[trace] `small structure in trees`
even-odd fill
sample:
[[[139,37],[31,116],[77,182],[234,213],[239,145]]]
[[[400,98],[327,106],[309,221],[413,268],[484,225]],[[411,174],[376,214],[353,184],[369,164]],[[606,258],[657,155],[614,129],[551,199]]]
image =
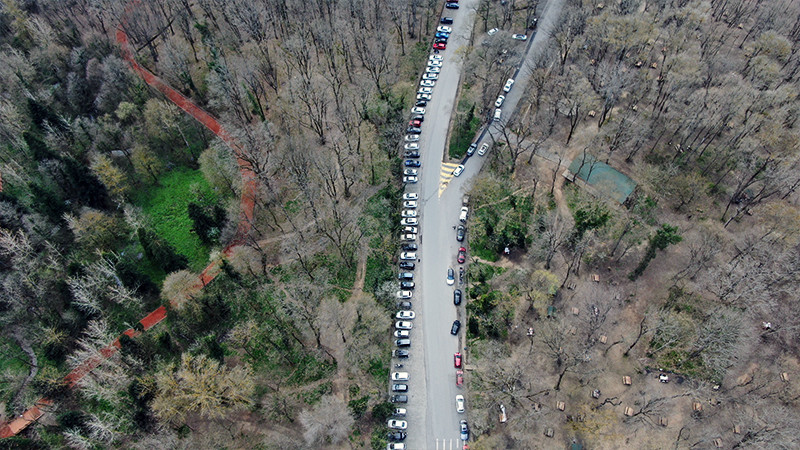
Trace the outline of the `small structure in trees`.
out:
[[[629,376],[623,376],[622,379],[623,384],[627,386],[630,386],[632,383],[631,377]]]
[[[572,306],[571,311],[574,316],[578,316],[579,314],[579,309],[577,307],[573,307]]]
[[[547,437],[552,438],[554,435],[554,431],[552,427],[547,427],[546,429],[545,427],[544,435]]]
[[[598,340],[602,344],[606,344],[608,339],[606,335],[601,335]]]
[[[741,434],[741,426],[737,424],[733,426],[733,433],[736,434]]]
[[[557,402],[556,406],[558,410],[563,411],[565,410],[565,402],[563,401],[557,401]]]
[[[596,399],[600,399],[599,398],[601,394],[601,391],[598,389],[596,389],[592,391],[592,397]]]
[[[696,412],[700,412],[704,409],[703,408],[702,404],[698,401],[694,401],[692,404],[692,410]]]
[[[633,408],[629,407],[625,407],[624,411],[624,415],[629,417],[633,416],[634,412]]]
[[[780,377],[781,381],[786,382],[790,381],[789,380],[789,376],[787,372],[782,372],[780,375]]]
[[[722,440],[719,438],[717,438],[712,441],[714,446],[717,448],[722,448],[723,446]]]

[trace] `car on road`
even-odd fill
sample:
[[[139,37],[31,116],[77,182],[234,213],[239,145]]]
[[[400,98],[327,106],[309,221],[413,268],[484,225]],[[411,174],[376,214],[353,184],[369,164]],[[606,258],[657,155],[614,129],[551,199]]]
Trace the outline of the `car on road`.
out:
[[[393,372],[391,376],[392,381],[409,381],[409,373],[407,372]]]
[[[435,85],[435,80],[439,79],[438,78],[438,74],[434,73],[426,73],[423,77],[423,82],[422,80],[421,84],[427,82],[431,87]]]
[[[425,108],[419,107],[412,107],[411,112],[413,114],[417,114],[424,115],[426,111]]]
[[[411,126],[407,128],[406,133],[409,134],[414,134],[418,135],[421,134],[421,129],[422,128],[418,127]]]
[[[442,62],[440,61],[435,60],[431,60],[429,61],[428,61],[426,70],[427,72],[427,69],[434,68],[441,69],[442,67]]]
[[[527,35],[523,34],[513,34],[512,37],[512,39],[523,41],[527,40]]]
[[[501,120],[502,116],[502,111],[500,108],[496,108],[493,115],[493,121],[497,121]]]
[[[411,291],[407,290],[401,290],[396,293],[397,298],[403,299],[407,299],[412,298],[413,294]]]
[[[406,395],[392,395],[389,400],[393,403],[407,403],[408,401],[408,396]]]
[[[418,89],[418,93],[421,94],[432,94],[433,90],[432,88],[428,87],[423,87]]]
[[[459,413],[463,413],[465,410],[464,399],[463,395],[459,394],[457,394],[455,400],[456,398],[456,411]]]
[[[441,42],[437,42],[433,44],[433,48],[437,50],[445,50],[446,48],[446,44]]]
[[[460,212],[459,217],[459,221],[463,223],[466,223],[468,219],[469,212],[469,208],[466,206],[462,206]]]
[[[463,264],[465,261],[465,255],[466,251],[465,247],[460,247],[458,251],[457,258],[457,260],[459,264]]]
[[[412,303],[407,301],[402,301],[397,303],[398,309],[409,310],[412,308]]]
[[[447,38],[443,38],[439,37],[440,38],[435,38],[434,43],[444,44],[446,45],[448,40]]]
[[[448,9],[459,9],[459,4],[454,2],[449,2],[445,4],[445,7]]]
[[[407,150],[419,150],[419,143],[417,142],[409,142],[404,145],[404,149]]]
[[[413,323],[409,321],[396,321],[395,326],[396,329],[405,330],[411,330],[413,327]]]
[[[428,94],[417,94],[417,100],[424,100],[428,101],[432,100],[432,96]]]
[[[392,441],[400,441],[404,440],[407,436],[407,432],[397,431],[395,432],[391,432],[387,433],[387,440]]]
[[[420,154],[418,150],[406,150],[404,156],[406,158],[419,158],[420,156]]]
[[[507,93],[509,93],[512,88],[513,84],[514,84],[515,80],[511,78],[509,78],[505,84],[503,88],[503,91]]]
[[[456,373],[456,383],[457,387],[459,387],[463,385],[463,371],[461,370],[457,370]]]
[[[461,324],[459,320],[454,320],[453,325],[452,323],[451,331],[450,331],[452,335],[457,335],[460,329]]]
[[[419,135],[414,134],[410,134],[405,136],[405,141],[409,143],[416,143],[420,140]]]
[[[435,81],[433,81],[437,78],[433,78],[429,79],[427,74],[423,76],[423,80],[420,82],[420,86],[427,87],[434,87],[435,85]]]
[[[454,291],[453,299],[454,305],[458,306],[459,305],[461,304],[462,298],[462,292],[459,288]]]
[[[460,353],[455,353],[454,356],[454,367],[458,369],[462,368],[462,357]]]
[[[501,107],[505,99],[505,96],[501,95],[496,99],[495,103],[495,107],[497,108]]]
[[[396,346],[399,347],[408,347],[412,344],[411,343],[410,339],[404,338],[402,339],[397,339],[395,342]]]
[[[483,143],[478,151],[478,155],[480,156],[484,156],[487,152],[489,148],[489,144],[487,143]]]
[[[449,285],[453,285],[454,283],[454,271],[452,268],[448,268],[446,282]]]
[[[393,415],[402,417],[406,416],[407,410],[404,408],[395,408]]]
[[[457,231],[456,238],[458,242],[462,242],[464,240],[466,228],[462,225],[458,225]]]
[[[417,160],[413,159],[409,159],[404,162],[405,167],[421,167],[421,162]]]
[[[438,39],[449,39],[450,33],[450,32],[438,30],[435,34],[435,36],[434,37]]]
[[[452,171],[453,176],[457,177],[461,175],[463,172],[465,167],[462,163],[455,168],[453,172]]]
[[[409,176],[416,176],[418,175],[418,171],[414,169],[405,169],[404,171],[404,175]]]
[[[437,27],[437,32],[450,33],[452,32],[452,28],[448,26],[442,25],[441,25]]]
[[[395,330],[394,335],[397,338],[409,338],[410,336],[410,331],[408,330]]]
[[[407,184],[414,184],[418,182],[418,177],[414,176],[404,176],[403,178],[403,182]]]
[[[407,429],[407,422],[403,420],[391,419],[387,421],[387,427],[390,429],[396,429],[403,430]]]
[[[406,384],[393,384],[392,387],[392,391],[395,392],[408,392],[408,385]]]
[[[489,30],[488,29],[487,34],[491,36],[497,33],[500,30],[497,28],[493,28]]]
[[[466,151],[467,156],[472,156],[475,152],[477,148],[477,143],[471,143],[469,147],[468,148],[467,153]]]
[[[410,270],[414,270],[415,268],[415,264],[411,262],[410,262],[402,261],[404,262],[400,262],[399,267],[402,269]],[[410,228],[414,228],[412,227],[407,227]],[[411,274],[412,276],[413,278],[413,274]]]
[[[415,260],[417,259],[416,254],[415,252],[402,252],[400,255],[400,259],[403,260]]]
[[[398,279],[401,280],[411,280],[414,278],[414,274],[410,272],[402,272],[398,274]]]
[[[401,442],[395,442],[391,443],[387,443],[387,445],[386,449],[389,450],[406,450],[405,444]]]
[[[404,226],[416,226],[420,223],[419,222],[417,218],[405,218],[401,219],[401,225]],[[413,177],[404,177],[407,178],[413,178],[415,179],[414,183],[415,182],[417,177],[415,176]]]
[[[408,320],[412,320],[416,317],[414,311],[398,311],[395,316],[395,318],[401,321]]]
[[[417,99],[417,101],[415,103],[415,107],[423,107],[427,106],[427,100]]]
[[[403,194],[403,200],[416,200],[419,198],[419,194],[417,193],[409,192]]]
[[[413,226],[405,226],[402,231],[409,233],[417,234],[418,232],[418,228]],[[413,263],[410,264],[413,266]]]
[[[402,250],[407,251],[416,251],[418,248],[417,244],[413,243],[406,243],[401,246]]]
[[[398,349],[393,351],[393,356],[397,357],[398,358],[407,358],[409,357],[409,353],[408,350],[407,350]]]
[[[438,54],[432,54],[430,55],[429,56],[429,61],[441,61],[443,60],[443,56]]]
[[[461,420],[460,423],[460,437],[462,441],[468,441],[470,435],[468,425],[466,420]]]
[[[443,24],[452,24],[454,23],[454,19],[450,17],[443,17],[440,19],[440,23]]]
[[[415,200],[406,200],[405,202],[404,200],[403,207],[406,208],[413,209],[418,207],[418,202]]]
[[[403,210],[401,213],[401,217],[417,217],[417,212],[418,211],[409,209],[407,210]]]
[[[441,71],[441,67],[432,66],[428,66],[427,68],[426,66],[426,74],[436,74],[438,75]]]

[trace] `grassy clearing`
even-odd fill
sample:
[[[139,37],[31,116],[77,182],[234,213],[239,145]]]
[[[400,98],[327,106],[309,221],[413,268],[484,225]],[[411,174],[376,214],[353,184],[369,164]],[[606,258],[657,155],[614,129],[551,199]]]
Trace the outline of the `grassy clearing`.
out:
[[[198,200],[198,196],[202,195],[207,198],[215,198],[216,196],[199,170],[193,170],[186,168],[178,168],[164,175],[159,181],[160,185],[141,191],[134,199],[134,203],[142,208],[147,216],[151,219],[153,227],[157,234],[171,244],[177,252],[187,257],[191,270],[198,271],[202,270],[207,263],[210,248],[202,243],[196,234],[192,230],[192,222],[187,213],[187,207],[190,202]]]
[[[481,119],[474,114],[475,110],[475,105],[471,103],[468,107],[463,101],[459,103],[457,119],[450,138],[449,149],[449,157],[456,159],[460,159],[465,155],[468,148],[472,142],[481,124]]]

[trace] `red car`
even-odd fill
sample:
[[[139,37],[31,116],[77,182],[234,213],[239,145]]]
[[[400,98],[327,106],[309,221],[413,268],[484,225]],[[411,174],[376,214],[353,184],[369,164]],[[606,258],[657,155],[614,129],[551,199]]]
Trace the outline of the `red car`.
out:
[[[422,121],[417,119],[409,121],[409,126],[412,127],[421,127],[422,123]]]
[[[433,48],[436,50],[444,50],[446,49],[446,45],[445,43],[437,42],[438,43],[434,43]]]
[[[458,263],[463,264],[465,261],[465,254],[466,250],[464,247],[460,247],[458,253],[457,259]]]
[[[460,387],[463,383],[463,371],[461,370],[457,370],[456,373],[456,385]]]
[[[455,353],[454,356],[454,367],[460,369],[462,366],[462,358],[460,353]]]

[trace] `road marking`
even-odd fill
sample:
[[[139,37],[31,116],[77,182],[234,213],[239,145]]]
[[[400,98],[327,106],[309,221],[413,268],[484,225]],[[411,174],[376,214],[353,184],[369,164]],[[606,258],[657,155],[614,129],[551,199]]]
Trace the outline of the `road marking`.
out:
[[[447,187],[450,181],[453,177],[453,171],[458,167],[458,163],[447,163],[443,162],[440,169],[440,185],[438,194],[440,198]]]
[[[454,439],[441,439],[441,450],[458,450],[462,449],[466,442],[459,439]],[[436,450],[440,450],[440,439],[436,437],[435,442],[435,446]]]

